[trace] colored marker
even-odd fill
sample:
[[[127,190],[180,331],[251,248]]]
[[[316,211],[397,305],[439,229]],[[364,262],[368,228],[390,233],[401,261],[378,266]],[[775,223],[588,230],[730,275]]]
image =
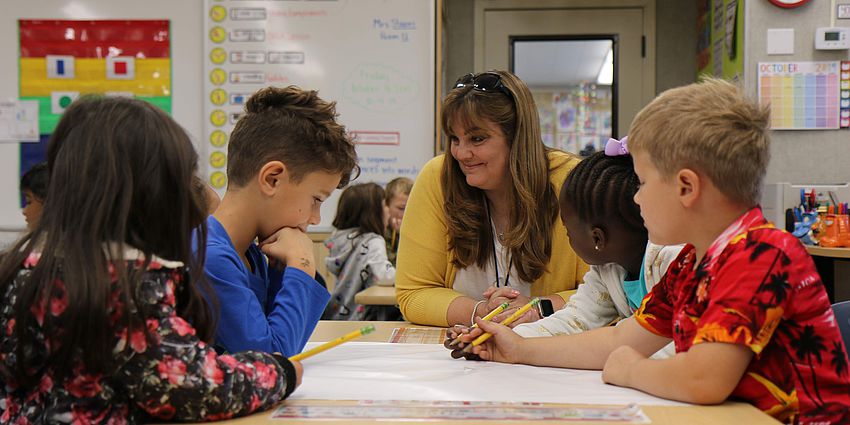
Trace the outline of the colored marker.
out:
[[[535,306],[539,303],[539,298],[534,298],[528,303],[519,309],[510,316],[500,323],[503,325],[509,325],[518,319],[530,309]],[[469,345],[462,350],[467,353],[471,352],[473,346],[477,346],[484,342],[493,335],[489,333],[484,333],[477,338]]]
[[[360,337],[375,331],[374,325],[369,325],[358,330],[349,333],[343,336],[316,347],[309,350],[293,356],[288,359],[292,361],[299,361],[315,355],[334,347],[346,342]]]
[[[508,302],[504,302],[492,311],[483,317],[482,320],[489,320],[491,319],[508,308],[509,304]],[[459,335],[448,345],[451,347],[457,345],[461,340],[461,335]],[[470,327],[470,330],[478,327],[477,322]]]

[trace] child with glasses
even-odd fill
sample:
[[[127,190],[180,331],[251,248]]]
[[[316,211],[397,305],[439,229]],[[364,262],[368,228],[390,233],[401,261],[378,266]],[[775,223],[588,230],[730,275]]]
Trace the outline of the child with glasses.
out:
[[[587,270],[587,265],[576,256],[557,213],[557,192],[569,172],[580,160],[575,156],[549,148],[542,144],[537,110],[528,87],[516,76],[505,70],[462,76],[443,101],[441,121],[450,152],[435,158],[424,166],[411,192],[400,234],[396,283],[399,304],[406,319],[416,323],[437,326],[468,324],[477,316],[483,316],[506,300],[511,305],[499,318],[511,314],[534,297],[541,297],[555,310],[562,308]],[[515,324],[539,320],[542,311],[531,310]]]
[[[533,365],[602,370],[602,378],[606,383],[633,388],[661,397],[698,404],[717,404],[729,398],[747,401],[775,418],[786,423],[850,424],[850,377],[847,354],[827,296],[812,260],[800,242],[765,219],[757,203],[769,157],[768,109],[746,98],[739,88],[723,80],[709,80],[664,92],[638,114],[630,130],[629,145],[641,187],[635,196],[652,242],[664,244],[687,243],[660,283],[653,287],[634,316],[615,326],[567,336],[523,339],[504,326],[484,321],[463,340],[469,342],[484,330],[495,336],[472,350],[483,359]],[[662,361],[646,358],[673,340],[678,354]]]

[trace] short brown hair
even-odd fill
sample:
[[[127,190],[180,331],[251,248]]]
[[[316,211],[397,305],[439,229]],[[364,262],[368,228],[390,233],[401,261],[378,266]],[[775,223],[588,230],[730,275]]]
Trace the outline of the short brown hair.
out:
[[[665,91],[637,114],[629,133],[629,148],[634,152],[645,151],[663,176],[670,177],[683,168],[690,168],[707,175],[718,189],[731,200],[753,206],[759,202],[762,183],[769,160],[769,109],[750,100],[738,86],[724,80],[709,78],[701,82]]]
[[[355,184],[345,189],[342,193],[339,200],[333,226],[338,229],[358,228],[360,233],[375,233],[382,236],[384,232],[383,217],[383,207],[384,189],[377,184],[371,183]]]
[[[388,202],[392,200],[392,198],[399,194],[409,195],[412,189],[414,181],[409,178],[405,177],[398,177],[394,179],[387,183],[385,190],[385,201]]]
[[[278,160],[285,164],[292,180],[297,183],[308,173],[319,170],[341,175],[340,188],[348,184],[352,174],[359,171],[354,144],[343,126],[336,121],[335,102],[323,101],[315,90],[303,90],[296,86],[289,86],[285,88],[271,87],[261,89],[249,98],[245,107],[245,115],[240,118],[231,134],[228,149],[227,173],[229,184],[245,186],[267,162]]]

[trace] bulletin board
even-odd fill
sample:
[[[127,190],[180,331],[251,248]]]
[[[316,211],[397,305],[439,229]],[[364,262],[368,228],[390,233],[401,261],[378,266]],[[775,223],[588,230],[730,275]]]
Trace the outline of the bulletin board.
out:
[[[738,81],[743,77],[744,51],[744,0],[698,0],[697,31],[697,75],[708,75],[732,81]]]
[[[209,183],[222,194],[226,187],[226,153],[229,134],[244,111],[244,103],[253,92],[268,85],[281,86],[295,85],[316,90],[323,99],[336,101],[340,121],[355,139],[361,174],[357,181],[383,184],[399,176],[415,178],[421,168],[434,154],[436,95],[436,0],[332,0],[316,2],[277,2],[242,0],[205,0],[204,74],[204,124],[203,139],[209,151],[207,162]],[[310,231],[330,231],[339,191],[322,205],[322,222]]]

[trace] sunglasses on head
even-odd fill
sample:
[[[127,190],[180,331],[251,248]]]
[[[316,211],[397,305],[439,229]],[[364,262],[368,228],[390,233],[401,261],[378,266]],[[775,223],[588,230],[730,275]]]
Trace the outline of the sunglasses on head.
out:
[[[460,77],[455,83],[454,89],[470,86],[477,90],[485,92],[491,92],[498,91],[505,94],[510,98],[514,98],[513,97],[509,89],[502,83],[500,74],[493,72],[485,72],[477,74],[470,73]]]

